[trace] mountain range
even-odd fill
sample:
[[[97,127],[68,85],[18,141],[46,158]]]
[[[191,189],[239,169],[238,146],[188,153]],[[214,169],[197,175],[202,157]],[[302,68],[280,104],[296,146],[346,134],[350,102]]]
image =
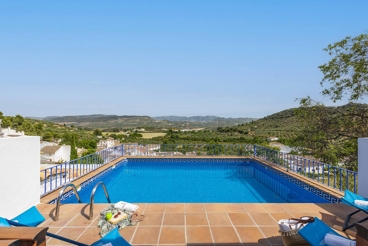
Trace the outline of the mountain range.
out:
[[[227,118],[215,116],[194,116],[190,117],[178,116],[161,116],[157,117],[128,115],[121,115],[123,116],[113,115],[94,114],[92,115],[60,116],[49,116],[41,119],[61,124],[97,128],[124,128],[143,127],[174,128],[186,129],[199,128],[211,128],[233,126],[246,123],[257,119],[255,118]]]

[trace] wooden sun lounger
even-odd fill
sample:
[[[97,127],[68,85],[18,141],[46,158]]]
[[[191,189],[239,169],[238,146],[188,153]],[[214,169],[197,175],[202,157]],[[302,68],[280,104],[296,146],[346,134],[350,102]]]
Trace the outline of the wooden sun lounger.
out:
[[[17,245],[15,241],[20,240],[19,245],[23,246],[45,246],[46,244],[46,233],[48,229],[48,227],[1,227],[0,230],[0,245]]]

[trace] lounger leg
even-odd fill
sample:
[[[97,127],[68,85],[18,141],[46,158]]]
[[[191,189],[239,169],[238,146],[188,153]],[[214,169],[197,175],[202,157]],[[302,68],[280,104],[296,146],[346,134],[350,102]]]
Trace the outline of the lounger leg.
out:
[[[358,210],[357,210],[347,215],[347,217],[344,223],[343,229],[342,230],[344,231],[354,226],[354,224],[350,225],[348,225],[349,219],[350,221],[351,216],[361,211],[360,209]],[[366,219],[362,220],[365,221],[367,219],[368,219],[367,217]],[[362,222],[361,220],[360,222],[356,222],[358,223]]]

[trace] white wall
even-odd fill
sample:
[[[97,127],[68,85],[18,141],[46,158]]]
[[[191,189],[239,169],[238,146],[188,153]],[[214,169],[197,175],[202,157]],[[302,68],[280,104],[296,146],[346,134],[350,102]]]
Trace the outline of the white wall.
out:
[[[22,136],[18,137],[0,138],[0,217],[12,218],[34,205],[40,203],[40,153],[40,138],[37,136]]]
[[[66,161],[70,161],[71,147],[70,145],[62,145],[56,152],[54,158],[56,159],[53,161],[58,162],[61,158],[64,162]]]
[[[368,138],[359,138],[358,141],[358,194],[362,196],[367,198],[368,196]]]

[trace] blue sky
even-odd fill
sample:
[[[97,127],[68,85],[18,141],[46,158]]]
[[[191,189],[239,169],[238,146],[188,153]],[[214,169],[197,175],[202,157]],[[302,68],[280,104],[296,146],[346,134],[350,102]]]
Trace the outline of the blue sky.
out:
[[[329,44],[340,40],[347,36],[355,36],[368,31],[368,0],[344,1],[333,0],[316,1],[268,1],[226,0],[146,1],[0,1],[0,109],[5,115],[50,116],[93,114],[142,115],[156,116],[169,115],[189,116],[200,115],[214,115],[226,117],[263,117],[282,110],[299,106],[295,99],[308,95],[327,104],[331,104],[320,95],[322,74],[317,67],[331,59],[322,49]]]

